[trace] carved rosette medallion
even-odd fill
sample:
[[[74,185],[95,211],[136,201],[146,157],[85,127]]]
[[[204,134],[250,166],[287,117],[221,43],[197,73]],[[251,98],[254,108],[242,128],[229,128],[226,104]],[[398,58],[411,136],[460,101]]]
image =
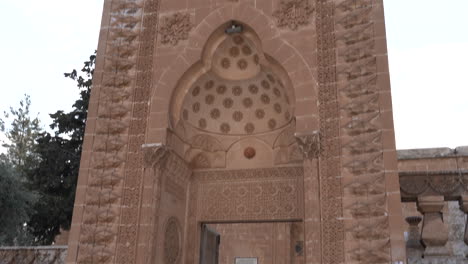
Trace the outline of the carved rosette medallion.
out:
[[[181,240],[180,225],[176,217],[170,217],[166,225],[164,237],[164,264],[175,264],[180,262],[181,244]]]
[[[293,31],[297,30],[301,26],[308,25],[311,16],[314,10],[314,8],[309,4],[308,0],[284,0],[280,2],[279,7],[272,15],[277,18],[277,27],[288,27]]]
[[[309,134],[295,134],[296,140],[298,144],[299,148],[303,154],[303,158],[309,159],[318,158],[320,154],[320,139],[319,132],[315,131]]]
[[[180,40],[184,40],[188,39],[189,33],[193,26],[192,22],[190,20],[190,14],[176,13],[171,16],[165,17],[164,16],[161,27],[158,32],[160,33],[161,37],[161,44],[169,44],[173,46],[176,46]]]

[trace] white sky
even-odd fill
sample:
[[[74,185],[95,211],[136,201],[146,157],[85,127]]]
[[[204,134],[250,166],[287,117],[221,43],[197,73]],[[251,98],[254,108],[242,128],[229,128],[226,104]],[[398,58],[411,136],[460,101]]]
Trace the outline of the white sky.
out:
[[[393,101],[397,148],[455,147],[468,144],[468,47],[468,0],[384,0],[386,12],[387,33]],[[78,91],[74,82],[63,77],[63,72],[69,72],[74,68],[81,69],[82,64],[96,48],[101,17],[103,0],[0,0],[0,9],[4,11],[0,17],[0,50],[2,61],[0,65],[1,90],[0,95],[0,111],[7,110],[9,106],[16,106],[25,93],[31,96],[33,113],[38,113],[44,127],[51,123],[48,114],[60,110],[69,110],[74,101],[78,98]]]

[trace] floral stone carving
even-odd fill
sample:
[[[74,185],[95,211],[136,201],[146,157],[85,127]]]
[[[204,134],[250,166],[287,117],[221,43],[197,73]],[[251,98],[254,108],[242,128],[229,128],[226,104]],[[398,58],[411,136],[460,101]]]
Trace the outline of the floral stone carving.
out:
[[[297,30],[301,26],[309,24],[309,20],[314,10],[314,8],[309,4],[308,0],[290,0],[288,1],[284,0],[280,2],[279,9],[274,12],[273,16],[277,18],[277,27],[288,27],[293,31]]]
[[[320,136],[318,131],[313,131],[312,133],[308,134],[303,134],[297,133],[295,134],[296,140],[301,151],[306,159],[318,158],[320,154]]]
[[[180,40],[184,40],[188,39],[189,33],[193,26],[190,20],[190,14],[176,13],[171,16],[164,17],[161,27],[159,30],[161,37],[161,44],[171,44],[172,46],[176,46]]]
[[[169,153],[169,149],[165,146],[161,144],[150,144],[148,145],[144,145],[143,147],[144,159],[144,165],[146,168],[150,168],[159,167],[159,168],[164,167],[167,161]]]

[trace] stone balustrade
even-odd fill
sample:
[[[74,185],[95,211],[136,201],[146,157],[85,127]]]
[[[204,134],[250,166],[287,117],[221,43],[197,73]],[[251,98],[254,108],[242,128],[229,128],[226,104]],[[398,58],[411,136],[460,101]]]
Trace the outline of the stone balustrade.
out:
[[[422,250],[421,262],[408,262],[412,263],[426,263],[427,259],[439,259],[435,263],[446,263],[447,259],[465,258],[466,252],[462,254],[449,245],[449,235],[463,241],[468,245],[468,222],[465,223],[464,230],[456,230],[447,221],[449,211],[453,214],[446,206],[450,203],[455,210],[462,210],[456,213],[468,214],[468,147],[460,147],[454,150],[445,148],[437,149],[403,150],[398,152],[398,159],[401,201],[412,206],[416,205],[413,215],[407,215],[406,220],[409,225],[407,239],[407,250]],[[459,209],[453,207],[453,203],[458,203]],[[463,217],[458,217],[458,222],[463,221]],[[422,219],[421,229],[418,228]],[[464,235],[458,234],[464,232]]]

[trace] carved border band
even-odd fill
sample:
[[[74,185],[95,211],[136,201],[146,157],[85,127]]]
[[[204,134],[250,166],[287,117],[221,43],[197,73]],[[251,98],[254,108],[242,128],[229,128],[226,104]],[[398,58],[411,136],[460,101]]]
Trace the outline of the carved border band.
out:
[[[339,115],[339,111],[329,110],[338,107],[336,80],[336,62],[334,25],[335,21],[335,6],[331,0],[317,0],[316,5],[317,14],[316,21],[316,26],[318,47],[318,70],[319,92],[319,102],[320,106],[319,113],[320,118],[321,146],[328,146],[322,150],[319,167],[320,192],[322,227],[321,235],[322,253],[322,263],[333,264],[344,263],[344,224],[341,219],[343,218],[342,212],[341,181],[338,176],[341,174],[340,162]]]

